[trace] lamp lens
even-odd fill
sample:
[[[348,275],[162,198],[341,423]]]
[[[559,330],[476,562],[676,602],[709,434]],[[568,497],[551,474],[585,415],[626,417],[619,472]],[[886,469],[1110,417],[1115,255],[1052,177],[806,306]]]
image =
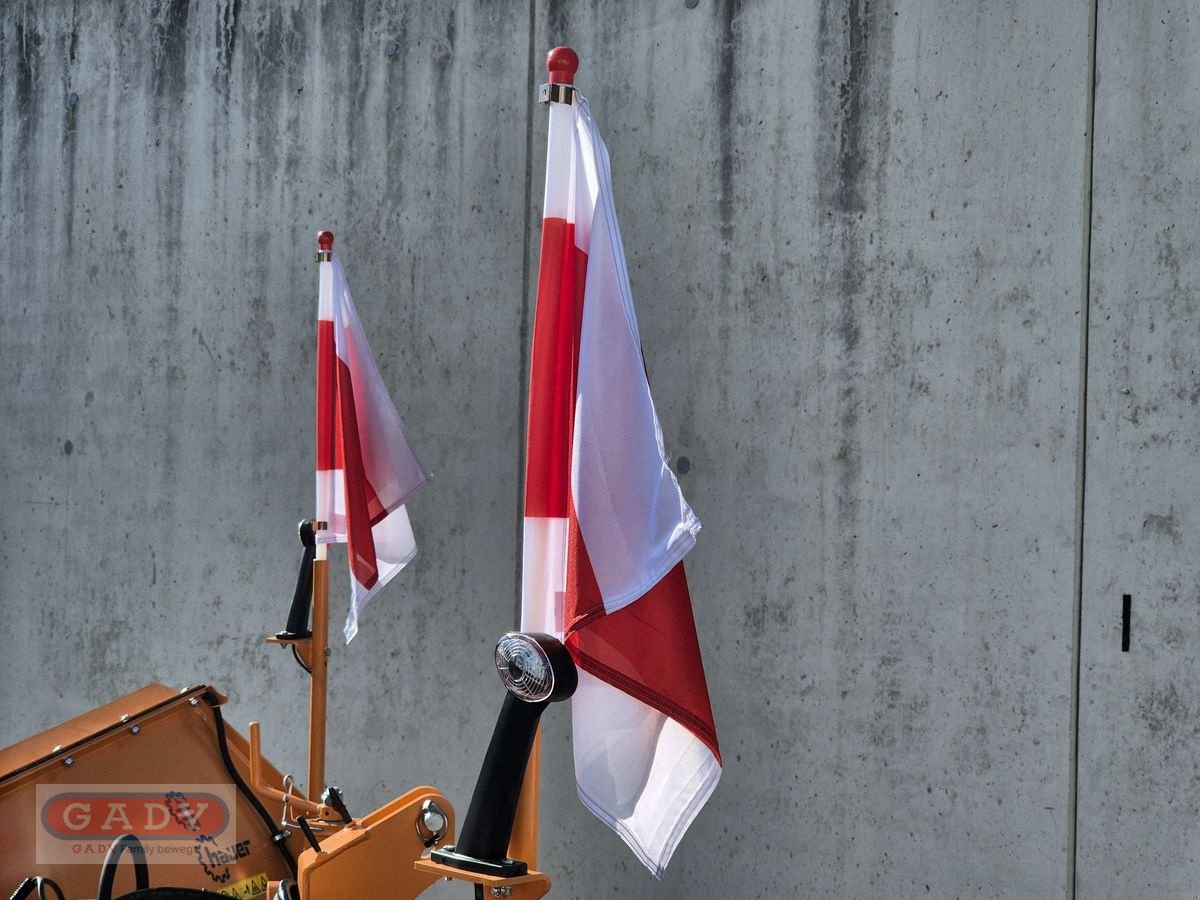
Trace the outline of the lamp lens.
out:
[[[520,633],[509,633],[502,637],[496,646],[495,663],[502,682],[507,690],[520,699],[529,702],[538,702],[548,699],[554,690],[554,676],[549,657],[544,649],[532,638]]]

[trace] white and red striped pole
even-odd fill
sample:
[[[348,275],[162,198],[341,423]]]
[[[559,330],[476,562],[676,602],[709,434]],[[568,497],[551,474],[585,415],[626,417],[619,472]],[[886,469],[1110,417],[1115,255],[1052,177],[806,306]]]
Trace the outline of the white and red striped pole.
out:
[[[310,645],[309,662],[311,672],[310,687],[309,760],[306,787],[310,799],[317,800],[324,789],[326,742],[328,663],[328,594],[329,578],[327,545],[317,540],[313,565],[312,592],[312,636]],[[334,375],[334,348],[331,334],[322,341],[321,322],[329,311],[319,309],[318,322],[316,395],[316,469],[331,468],[334,454],[332,422],[335,390]],[[334,234],[324,229],[317,236],[320,294],[323,298],[332,296]],[[316,509],[315,529],[319,531],[328,526],[329,510]]]
[[[582,277],[577,282],[574,238],[570,231],[566,198],[570,175],[569,162],[573,123],[574,78],[580,62],[576,53],[566,46],[554,48],[547,56],[548,83],[541,86],[539,99],[549,106],[547,165],[536,311],[529,387],[523,547],[521,630],[563,635],[561,619],[567,532],[567,508],[570,479],[570,420],[574,390],[574,337],[577,319],[576,283],[582,289]],[[526,771],[509,851],[509,857],[537,865],[541,733],[539,729]]]

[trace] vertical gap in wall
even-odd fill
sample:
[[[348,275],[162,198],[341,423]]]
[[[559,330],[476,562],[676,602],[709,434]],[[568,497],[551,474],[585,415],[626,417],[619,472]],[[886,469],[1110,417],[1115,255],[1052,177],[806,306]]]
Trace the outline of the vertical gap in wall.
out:
[[[521,616],[525,467],[528,395],[528,377],[530,345],[529,333],[531,304],[531,239],[534,222],[531,213],[532,206],[534,118],[539,106],[534,98],[534,83],[538,53],[535,47],[535,15],[537,2],[529,2],[527,76],[525,86],[527,101],[524,190],[523,195],[524,213],[521,219],[523,226],[523,259],[519,337],[520,342],[518,384],[519,423],[517,469],[514,481],[517,487],[516,555],[514,569],[515,627],[520,628]]]
[[[1090,11],[1089,30],[1087,117],[1087,134],[1084,168],[1084,196],[1082,261],[1083,285],[1080,315],[1080,380],[1077,422],[1077,464],[1075,524],[1075,550],[1072,675],[1071,746],[1068,829],[1068,877],[1067,896],[1072,900],[1076,897],[1079,778],[1080,716],[1080,681],[1082,650],[1082,630],[1087,444],[1087,423],[1090,303],[1091,295],[1091,252],[1093,225],[1093,180],[1096,118],[1095,114],[1098,16],[1099,0],[1093,0]]]

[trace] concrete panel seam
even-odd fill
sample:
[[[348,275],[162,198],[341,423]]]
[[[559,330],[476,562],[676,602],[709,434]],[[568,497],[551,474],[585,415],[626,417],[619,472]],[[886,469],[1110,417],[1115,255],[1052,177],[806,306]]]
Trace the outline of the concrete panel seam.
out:
[[[1076,897],[1079,736],[1084,547],[1084,522],[1086,482],[1087,438],[1087,405],[1090,303],[1091,299],[1091,252],[1093,225],[1093,166],[1095,142],[1095,100],[1096,88],[1098,13],[1099,0],[1092,0],[1089,26],[1087,115],[1088,133],[1085,145],[1082,266],[1082,302],[1080,312],[1080,379],[1078,401],[1076,453],[1076,506],[1073,632],[1071,687],[1071,753],[1069,775],[1068,848],[1067,896],[1072,900]]]

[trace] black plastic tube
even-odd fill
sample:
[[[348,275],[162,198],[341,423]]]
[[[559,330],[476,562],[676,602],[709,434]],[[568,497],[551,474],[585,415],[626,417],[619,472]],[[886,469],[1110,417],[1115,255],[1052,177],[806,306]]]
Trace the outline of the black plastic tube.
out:
[[[272,835],[272,842],[284,859],[293,877],[297,871],[295,860],[286,844],[288,835],[278,827],[258,798],[249,787],[239,773],[229,753],[222,713],[218,705],[218,700],[215,695],[205,693],[205,698],[209,703],[214,716],[219,749],[227,771],[242,794],[251,804]]]

